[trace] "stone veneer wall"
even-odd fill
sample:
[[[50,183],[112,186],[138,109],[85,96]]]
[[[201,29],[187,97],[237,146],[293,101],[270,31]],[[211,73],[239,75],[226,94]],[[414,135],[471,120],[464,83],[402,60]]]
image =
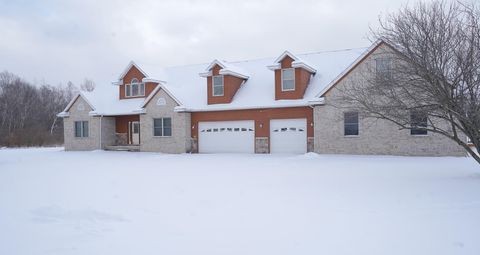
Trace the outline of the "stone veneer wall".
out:
[[[115,118],[111,117],[94,117],[87,115],[92,109],[82,97],[79,97],[72,106],[69,111],[70,116],[63,119],[64,123],[64,146],[66,151],[81,151],[101,149],[109,145],[113,145],[115,141]],[[74,125],[75,121],[88,121],[89,131],[88,137],[75,137],[75,129]],[[100,135],[102,135],[102,144],[100,144]],[[101,126],[101,132],[99,131]]]
[[[374,59],[385,54],[392,54],[386,46],[379,48],[334,87],[325,97],[325,105],[315,106],[314,111],[314,144],[315,151],[319,153],[332,154],[372,154],[395,155],[434,156],[465,156],[466,152],[454,142],[443,136],[429,132],[427,136],[416,136],[410,135],[410,130],[399,130],[398,126],[388,121],[362,118],[361,112],[359,116],[359,136],[344,136],[344,125],[343,114],[347,111],[355,110],[355,104],[346,105],[345,101],[341,101],[342,91],[348,88],[348,84],[359,84],[367,78],[366,73],[374,63]]]
[[[255,153],[269,153],[269,138],[267,137],[256,137],[255,140]]]
[[[178,104],[161,88],[145,107],[146,114],[140,115],[140,151],[147,151],[169,153],[183,153],[191,151],[191,123],[190,113],[182,112],[174,112],[174,108]],[[153,134],[153,130],[154,118],[163,118],[169,116],[172,120],[172,137],[155,137]],[[157,105],[158,98],[163,98],[165,103],[164,105]]]

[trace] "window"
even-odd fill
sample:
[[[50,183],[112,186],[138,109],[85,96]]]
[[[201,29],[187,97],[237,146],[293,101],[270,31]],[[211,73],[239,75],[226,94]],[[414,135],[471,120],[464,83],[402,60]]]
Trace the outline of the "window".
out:
[[[88,130],[88,121],[75,121],[74,123],[75,133],[75,137],[88,137],[89,133]]]
[[[217,75],[219,76],[213,76],[213,96],[223,96],[224,94],[224,79],[222,75]]]
[[[376,68],[376,73],[377,77],[384,78],[391,78],[392,76],[391,62],[392,62],[390,58],[380,58],[375,60]]]
[[[171,118],[158,118],[154,119],[154,136],[163,137],[170,137],[172,134],[172,127]]]
[[[144,83],[140,82],[139,81],[138,79],[134,78],[133,77],[130,84],[126,84],[125,87],[125,95],[126,97],[143,96],[145,95],[145,88]]]
[[[287,69],[283,69],[281,70],[282,80],[282,91],[286,91],[295,90],[295,77],[294,68],[289,68]]]
[[[359,121],[358,112],[345,112],[344,115],[344,135],[347,136],[354,136],[359,135]]]
[[[412,127],[410,131],[411,135],[427,135],[427,129],[426,131],[427,125],[427,114],[423,112],[417,111],[412,111],[410,114],[410,121],[411,127]]]

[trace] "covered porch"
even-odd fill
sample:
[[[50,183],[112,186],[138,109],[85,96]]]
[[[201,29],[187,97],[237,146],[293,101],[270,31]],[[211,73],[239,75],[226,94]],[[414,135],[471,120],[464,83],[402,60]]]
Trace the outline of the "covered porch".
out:
[[[129,115],[115,116],[115,141],[114,146],[139,146],[141,141],[140,126],[140,117],[137,113],[137,115]]]

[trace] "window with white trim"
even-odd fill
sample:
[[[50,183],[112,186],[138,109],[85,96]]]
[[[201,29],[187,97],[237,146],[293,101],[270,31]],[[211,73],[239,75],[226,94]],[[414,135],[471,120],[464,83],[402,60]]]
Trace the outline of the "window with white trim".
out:
[[[213,79],[213,96],[223,96],[224,94],[224,79],[223,75],[216,75],[218,76],[213,76],[212,81]]]
[[[75,121],[74,124],[75,133],[75,137],[88,137],[89,133],[88,130],[88,121]]]
[[[293,68],[289,68],[285,69],[282,69],[281,71],[282,91],[288,91],[295,90],[295,69]]]
[[[358,112],[345,112],[344,115],[344,135],[347,136],[355,136],[359,135],[359,116]]]
[[[172,134],[172,123],[171,118],[157,118],[153,119],[154,123],[153,128],[154,136],[159,137],[170,137]]]
[[[130,83],[125,85],[125,96],[128,97],[144,96],[145,94],[145,87],[144,83],[139,81],[137,78],[133,78]]]
[[[426,130],[428,123],[427,113],[420,111],[411,111],[410,114],[410,123],[411,127],[410,131],[411,135],[427,135],[429,131]]]

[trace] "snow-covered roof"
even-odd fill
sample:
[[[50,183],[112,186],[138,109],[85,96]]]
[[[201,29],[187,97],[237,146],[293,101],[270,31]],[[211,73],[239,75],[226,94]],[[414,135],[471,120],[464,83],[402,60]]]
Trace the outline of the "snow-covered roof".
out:
[[[166,88],[178,98],[183,104],[181,108],[188,111],[213,111],[243,109],[287,107],[303,106],[310,105],[312,101],[318,101],[315,96],[319,94],[327,85],[354,62],[368,48],[357,48],[355,49],[349,49],[333,51],[327,51],[296,55],[297,58],[315,67],[317,72],[311,79],[306,91],[303,99],[289,100],[275,100],[275,86],[274,73],[267,67],[278,60],[275,58],[266,58],[253,60],[230,62],[229,63],[248,72],[250,76],[236,93],[231,103],[227,104],[207,104],[207,92],[206,79],[197,74],[204,70],[208,70],[210,63],[204,64],[170,67],[164,69],[167,76]]]
[[[242,79],[246,79],[250,78],[248,72],[244,70],[244,69],[226,61],[216,59],[206,68],[204,72],[198,74],[202,77],[207,77],[212,75],[212,69],[217,65],[221,67],[219,74],[224,75],[231,75]]]
[[[157,81],[161,85],[147,98],[142,98],[119,100],[119,87],[107,84],[98,86],[93,92],[81,94],[95,109],[89,114],[96,115],[128,115],[142,113],[144,105],[162,87],[179,105],[175,110],[180,111],[215,111],[245,109],[273,108],[306,106],[321,103],[320,92],[325,91],[329,85],[371,49],[371,48],[361,48],[319,52],[304,54],[292,55],[295,62],[304,64],[311,68],[315,67],[316,73],[311,78],[303,99],[281,100],[275,100],[275,84],[274,74],[270,68],[272,64],[278,62],[280,58],[266,58],[251,60],[232,62],[221,61],[217,60],[210,63],[162,68],[157,66],[141,64],[141,67],[133,62],[129,64],[130,69],[134,65],[146,75],[145,81]],[[207,104],[207,92],[206,79],[198,74],[212,69],[215,64],[219,64],[223,69],[233,73],[240,74],[248,77],[237,92],[230,104]],[[283,54],[291,54],[287,51]]]
[[[287,50],[278,57],[273,63],[273,64],[266,66],[271,70],[276,70],[281,69],[281,61],[287,56],[288,56],[294,60],[292,63],[292,67],[297,68],[302,68],[310,72],[311,73],[316,73],[316,68],[314,68],[312,64],[308,63],[308,61],[306,61],[299,56],[296,55]]]
[[[113,81],[112,84],[115,85],[120,85],[123,83],[123,79],[129,70],[133,67],[137,68],[145,77],[142,81],[143,82],[155,82],[159,83],[161,82],[165,82],[165,79],[166,75],[164,72],[163,68],[159,68],[158,66],[149,64],[143,63],[140,65],[134,62],[135,61],[130,61],[129,63],[124,70],[120,75],[117,80]]]
[[[89,112],[89,115],[96,116],[100,115],[107,116],[129,115],[138,114],[144,112],[141,106],[145,99],[146,98],[136,98],[125,100],[119,100],[119,87],[106,84],[104,85],[97,86],[93,92],[82,92],[75,96],[70,102],[64,110],[56,116],[63,117],[69,117],[69,110],[74,103],[78,97],[82,97],[93,110]]]

